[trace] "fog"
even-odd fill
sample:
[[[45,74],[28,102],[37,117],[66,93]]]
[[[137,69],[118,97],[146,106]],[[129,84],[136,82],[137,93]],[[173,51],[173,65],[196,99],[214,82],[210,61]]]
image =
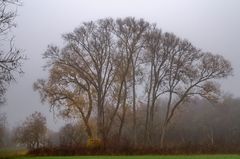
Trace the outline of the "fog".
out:
[[[125,0],[100,0],[102,1],[94,0],[43,0],[39,1],[33,0],[23,0],[23,6],[18,7],[18,15],[16,18],[17,28],[13,29],[11,34],[15,35],[16,46],[22,49],[24,54],[29,58],[24,64],[23,71],[26,73],[17,77],[17,81],[10,86],[6,96],[7,101],[1,109],[1,111],[6,112],[8,120],[8,124],[12,127],[24,120],[26,116],[32,113],[36,110],[41,112],[48,117],[48,126],[55,130],[62,125],[63,121],[54,117],[53,113],[49,111],[49,106],[41,104],[39,94],[33,91],[32,86],[37,79],[47,77],[47,72],[44,72],[42,67],[45,61],[41,58],[48,44],[62,45],[61,35],[72,31],[83,22],[109,17],[116,18],[123,18],[129,16],[139,18],[143,18],[147,21],[154,23],[165,31],[173,32],[179,37],[187,39],[200,49],[223,55],[226,59],[230,60],[234,69],[234,76],[222,81],[220,81],[222,85],[222,90],[226,93],[232,94],[236,97],[239,97],[240,66],[239,60],[240,58],[240,47],[239,43],[240,31],[240,1],[236,0],[180,0],[171,0],[167,1],[161,0],[133,0],[129,1]]]

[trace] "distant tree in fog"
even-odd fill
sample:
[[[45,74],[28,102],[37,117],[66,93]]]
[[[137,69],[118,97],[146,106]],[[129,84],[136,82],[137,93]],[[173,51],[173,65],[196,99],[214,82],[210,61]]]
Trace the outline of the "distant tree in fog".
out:
[[[0,146],[1,148],[3,144],[4,146],[3,139],[5,135],[6,125],[6,114],[2,113],[0,113]]]
[[[44,145],[46,141],[46,134],[47,130],[46,123],[46,118],[39,112],[35,112],[26,118],[22,125],[14,129],[14,139],[16,142],[17,143],[25,145],[30,149],[38,148]]]
[[[87,141],[87,136],[83,126],[82,125],[78,123],[74,124],[69,123],[62,127],[59,131],[59,139],[60,145],[65,146],[79,146],[85,144]]]

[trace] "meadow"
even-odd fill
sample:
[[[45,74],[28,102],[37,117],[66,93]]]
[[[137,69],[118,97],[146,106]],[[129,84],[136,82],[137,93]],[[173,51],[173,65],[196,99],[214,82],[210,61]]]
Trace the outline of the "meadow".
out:
[[[171,156],[173,155],[165,156],[161,156],[158,155],[154,156],[63,156],[53,157],[49,156],[43,157],[28,157],[24,156],[20,157],[13,157],[9,159],[240,159],[240,155],[185,155]]]
[[[225,154],[207,155],[134,155],[126,156],[128,155],[114,156],[106,156],[102,155],[90,156],[32,156],[28,155],[28,151],[25,149],[18,149],[14,148],[10,149],[9,148],[7,149],[0,149],[0,159],[240,159],[240,155],[234,154],[229,155]]]
[[[1,148],[0,151],[0,159],[5,158],[11,158],[17,156],[24,156],[28,153],[27,149],[19,148]]]

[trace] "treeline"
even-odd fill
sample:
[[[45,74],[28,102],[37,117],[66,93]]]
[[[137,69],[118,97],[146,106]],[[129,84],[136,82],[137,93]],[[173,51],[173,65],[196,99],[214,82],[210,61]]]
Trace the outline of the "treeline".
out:
[[[165,137],[168,133],[169,125],[176,114],[176,110],[180,108],[187,103],[193,98],[197,97],[204,98],[211,101],[218,101],[220,94],[219,85],[215,80],[225,78],[232,74],[232,68],[230,63],[224,57],[200,50],[194,46],[189,41],[180,38],[172,33],[163,32],[154,24],[150,24],[142,19],[128,18],[121,19],[104,19],[83,23],[71,33],[63,34],[64,46],[60,47],[52,45],[48,46],[47,50],[43,56],[48,61],[45,67],[49,72],[49,77],[45,80],[40,78],[34,85],[34,89],[40,93],[42,101],[49,103],[51,108],[58,112],[63,118],[78,118],[81,120],[89,140],[101,144],[104,148],[110,144],[111,134],[115,134],[116,142],[121,143],[125,141],[124,133],[132,132],[127,136],[131,138],[129,145],[136,147],[140,145],[151,146],[156,145],[163,149]],[[163,98],[165,102],[165,106],[157,107],[158,103]],[[161,117],[157,117],[157,109],[161,113]],[[158,131],[154,131],[157,127]]]
[[[240,113],[240,98],[233,98],[226,95],[220,103],[211,103],[205,100],[197,98],[193,99],[189,103],[182,106],[177,112],[167,130],[164,148],[159,148],[159,142],[161,137],[159,133],[161,129],[158,122],[163,122],[162,117],[162,113],[160,107],[166,107],[164,100],[157,102],[156,111],[155,121],[152,125],[156,125],[153,130],[154,137],[149,145],[144,144],[144,124],[145,126],[144,113],[146,110],[146,106],[139,106],[136,113],[137,115],[137,136],[138,146],[134,148],[131,144],[133,142],[132,135],[133,132],[131,122],[132,110],[127,111],[126,126],[124,126],[121,140],[119,140],[117,131],[118,125],[114,123],[113,130],[109,133],[108,140],[108,147],[102,149],[100,143],[93,140],[89,140],[82,121],[67,124],[61,127],[57,133],[47,128],[44,116],[37,112],[28,117],[24,123],[5,134],[8,138],[4,139],[1,145],[6,148],[10,142],[12,147],[14,144],[19,146],[28,147],[31,151],[29,153],[41,155],[57,155],[104,154],[108,153],[113,154],[134,154],[157,153],[238,153],[240,150],[240,126],[239,128],[240,121],[239,117]]]
[[[227,96],[225,96],[220,103],[211,103],[204,99],[195,98],[190,101],[177,110],[175,115],[168,127],[165,140],[165,145],[163,149],[179,149],[183,151],[187,151],[187,149],[194,151],[209,150],[209,151],[214,150],[222,152],[227,152],[231,151],[238,152],[240,144],[240,126],[239,128],[240,121],[239,117],[240,113],[240,99]],[[137,144],[138,144],[137,148],[159,150],[160,140],[161,136],[160,134],[161,128],[160,123],[164,122],[163,114],[162,110],[166,110],[166,100],[162,99],[162,101],[158,101],[156,105],[153,134],[152,143],[144,143],[145,122],[144,118],[146,111],[146,107],[143,105],[139,106],[136,113],[137,117]],[[72,147],[80,145],[85,145],[92,146],[94,145],[89,145],[87,135],[84,131],[84,126],[78,123],[76,124],[68,124],[61,128],[59,134],[59,145]],[[113,128],[108,137],[109,138],[108,143],[110,148],[120,148],[131,149],[133,148],[131,144],[133,142],[132,135],[133,131],[131,123],[132,110],[131,109],[127,112],[126,125],[123,129],[122,139],[119,141],[118,134],[118,123],[114,124]],[[75,135],[80,134],[82,135]]]

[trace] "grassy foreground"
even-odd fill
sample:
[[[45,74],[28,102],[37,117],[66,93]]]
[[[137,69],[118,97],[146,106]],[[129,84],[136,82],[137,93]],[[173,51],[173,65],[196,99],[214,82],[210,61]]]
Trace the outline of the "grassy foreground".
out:
[[[15,148],[2,148],[4,149],[0,149],[0,159],[5,158],[11,158],[15,156],[24,156],[26,155],[28,151],[26,149],[22,149],[21,147],[21,149]]]
[[[64,156],[56,157],[27,157],[21,156],[23,157],[17,157],[13,159],[240,159],[240,155],[189,155],[183,156],[185,155],[180,155],[178,156],[76,156],[62,157]]]

